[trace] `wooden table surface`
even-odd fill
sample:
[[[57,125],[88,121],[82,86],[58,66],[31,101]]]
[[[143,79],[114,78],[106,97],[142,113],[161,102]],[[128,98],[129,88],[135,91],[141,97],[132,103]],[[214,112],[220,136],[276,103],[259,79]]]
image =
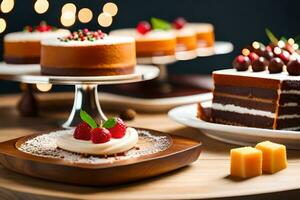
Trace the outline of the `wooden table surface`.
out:
[[[295,198],[300,195],[300,152],[288,150],[288,168],[274,175],[265,175],[245,180],[232,179],[229,175],[229,150],[235,146],[219,142],[208,138],[195,129],[185,127],[174,122],[169,119],[166,114],[145,114],[139,113],[136,119],[128,124],[158,130],[189,137],[203,141],[204,146],[204,150],[198,161],[187,167],[158,177],[125,185],[121,185],[116,187],[82,187],[58,183],[29,177],[9,171],[0,166],[0,199],[109,199],[181,199],[185,198],[190,199],[226,198],[227,199],[254,199],[274,199]],[[40,97],[41,112],[40,116],[36,118],[28,118],[20,117],[15,107],[19,97],[18,95],[0,96],[0,141],[4,141],[25,135],[41,131],[45,131],[56,128],[67,118],[68,111],[73,94],[44,94]],[[53,99],[68,99],[66,104],[62,105],[62,101],[57,101]],[[49,109],[49,103],[53,104]]]

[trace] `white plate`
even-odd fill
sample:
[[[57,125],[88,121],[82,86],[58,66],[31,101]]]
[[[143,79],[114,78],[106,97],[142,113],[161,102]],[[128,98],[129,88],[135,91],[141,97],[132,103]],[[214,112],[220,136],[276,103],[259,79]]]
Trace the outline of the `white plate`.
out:
[[[259,142],[267,140],[284,144],[290,149],[296,149],[300,150],[300,132],[295,131],[277,130],[266,129],[234,126],[212,123],[201,120],[196,117],[197,109],[197,104],[192,104],[178,107],[171,110],[168,114],[170,118],[177,122],[185,125],[191,127],[199,129],[203,133],[209,137],[221,141],[228,143],[242,145],[254,145]]]

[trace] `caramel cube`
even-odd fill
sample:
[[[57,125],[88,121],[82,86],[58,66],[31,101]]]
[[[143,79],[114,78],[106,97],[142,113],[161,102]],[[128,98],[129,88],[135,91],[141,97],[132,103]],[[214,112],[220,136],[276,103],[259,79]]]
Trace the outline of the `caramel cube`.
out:
[[[252,147],[241,147],[243,148],[239,148],[231,149],[230,155],[231,163],[231,175],[243,178],[247,178],[261,175],[262,173],[262,151]]]
[[[262,151],[263,153],[263,163],[262,168],[263,172],[270,173],[274,173],[279,171],[287,167],[287,161],[286,148],[284,145],[275,143],[269,141],[265,141],[260,143],[259,142],[256,146],[256,149],[258,149]]]

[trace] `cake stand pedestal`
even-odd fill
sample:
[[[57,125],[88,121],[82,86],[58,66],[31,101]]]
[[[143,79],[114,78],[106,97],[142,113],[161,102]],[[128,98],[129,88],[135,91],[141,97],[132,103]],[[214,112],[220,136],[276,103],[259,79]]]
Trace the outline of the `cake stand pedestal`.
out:
[[[206,93],[210,91],[212,87],[211,80],[206,77],[204,82],[203,76],[188,75],[190,76],[179,75],[179,76],[169,75],[168,68],[172,63],[194,59],[198,57],[204,57],[230,53],[233,49],[232,43],[228,42],[223,42],[217,41],[214,47],[206,48],[201,48],[195,51],[178,52],[175,56],[162,56],[146,58],[138,58],[137,61],[140,64],[152,64],[157,66],[160,70],[160,74],[156,79],[138,84],[128,84],[102,88],[106,92],[101,100],[105,106],[107,105],[112,106],[111,102],[118,104],[126,104],[126,106],[139,110],[148,111],[149,106],[152,106],[152,111],[163,112],[161,111],[166,111],[172,108],[180,105],[194,103],[203,100],[207,97]]]
[[[156,66],[137,65],[134,74],[125,75],[105,76],[50,76],[42,75],[34,73],[22,74],[8,74],[2,77],[3,78],[8,80],[17,81],[29,84],[42,84],[71,85],[75,85],[75,95],[72,110],[67,121],[63,124],[63,128],[71,128],[77,125],[81,121],[80,116],[80,110],[82,109],[88,112],[95,118],[99,120],[107,120],[102,110],[99,102],[98,91],[97,89],[98,85],[105,85],[120,84],[138,82],[149,80],[153,79],[159,75],[159,70]]]

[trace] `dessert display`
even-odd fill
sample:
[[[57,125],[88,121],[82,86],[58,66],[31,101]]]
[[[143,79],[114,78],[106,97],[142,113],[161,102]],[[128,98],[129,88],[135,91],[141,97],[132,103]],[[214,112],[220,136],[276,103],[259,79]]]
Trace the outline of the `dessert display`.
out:
[[[187,22],[186,27],[193,30],[196,34],[196,36],[198,44],[198,48],[206,48],[213,47],[215,42],[214,27],[212,24],[206,23],[188,23]]]
[[[47,23],[43,22],[38,26],[33,27],[31,26],[26,26],[22,32],[7,33],[4,38],[4,61],[9,64],[36,64],[40,63],[40,58],[41,46],[40,42],[44,39],[48,39],[60,37],[63,37],[69,34],[69,31],[65,29],[56,29],[56,28],[46,24]]]
[[[49,75],[61,75],[84,76],[95,76],[100,75],[104,76],[111,75],[120,75],[133,73],[136,65],[135,43],[134,39],[129,37],[111,36],[107,35],[101,31],[90,31],[87,29],[76,31],[67,36],[54,39],[44,40],[42,41],[41,64],[41,68],[42,74]]]
[[[231,176],[234,176],[242,178],[248,178],[261,175],[262,172],[272,174],[284,169],[287,168],[287,161],[286,148],[284,145],[268,141],[264,141],[257,144],[255,148],[251,147],[243,147],[231,149],[230,154],[230,172]]]
[[[213,100],[211,110],[211,120],[216,123],[232,125],[253,127],[273,129],[281,129],[294,130],[299,129],[300,120],[299,103],[300,97],[299,93],[300,85],[300,59],[298,51],[298,46],[294,44],[292,39],[285,42],[281,40],[274,39],[274,35],[267,32],[272,43],[266,47],[262,44],[258,42],[253,42],[252,46],[243,49],[242,54],[236,57],[233,62],[234,69],[221,70],[213,72],[214,87],[213,96]]]
[[[149,22],[145,21],[139,22],[135,30],[132,28],[115,30],[110,32],[110,35],[117,36],[129,36],[134,38],[136,42],[136,57],[143,57],[166,56],[174,56],[176,51],[176,36],[170,29],[170,25],[163,22],[159,20],[153,19],[155,20],[151,20],[151,26]]]

